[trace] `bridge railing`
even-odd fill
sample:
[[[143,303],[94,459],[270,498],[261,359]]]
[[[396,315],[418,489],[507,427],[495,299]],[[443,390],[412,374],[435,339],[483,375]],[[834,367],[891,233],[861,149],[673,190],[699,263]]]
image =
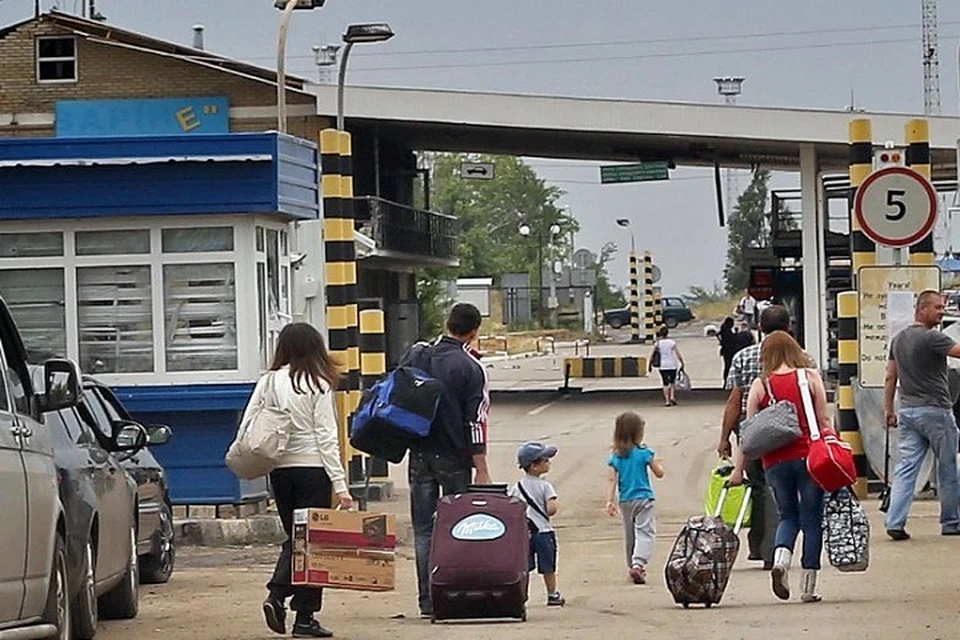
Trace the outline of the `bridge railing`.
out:
[[[434,211],[415,208],[374,196],[358,196],[353,199],[358,229],[374,239],[379,249],[396,252],[450,260],[457,258],[457,235],[459,231],[459,220],[454,216]]]

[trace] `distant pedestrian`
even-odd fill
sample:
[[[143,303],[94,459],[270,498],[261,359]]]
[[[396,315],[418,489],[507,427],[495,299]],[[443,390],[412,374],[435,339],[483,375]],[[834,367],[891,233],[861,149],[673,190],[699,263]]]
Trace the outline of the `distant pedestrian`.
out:
[[[314,616],[321,611],[323,591],[320,587],[291,586],[293,512],[300,508],[329,508],[334,492],[339,507],[350,509],[353,505],[342,464],[333,395],[339,379],[339,370],[329,355],[319,332],[310,324],[293,323],[284,327],[279,335],[274,357],[267,374],[259,380],[248,403],[245,416],[257,406],[265,394],[275,397],[279,409],[284,410],[290,416],[290,431],[285,451],[269,478],[279,516],[286,535],[272,576],[267,586],[269,594],[262,606],[267,625],[275,633],[286,634],[286,600],[290,597],[290,605],[296,616],[292,631],[295,637],[332,637],[332,632],[321,626]]]
[[[631,411],[617,416],[613,440],[613,453],[608,459],[609,468],[606,510],[611,517],[621,514],[624,526],[626,559],[629,578],[636,584],[645,584],[647,575],[646,568],[652,555],[656,533],[655,496],[649,477],[649,470],[658,478],[664,478],[664,468],[654,452],[643,443],[645,423],[642,417]]]
[[[678,372],[685,365],[676,341],[670,338],[668,328],[664,326],[658,330],[658,338],[654,345],[649,362],[648,371],[652,372],[653,368],[658,368],[662,381],[665,406],[673,406],[677,404],[675,398],[675,390]]]
[[[915,312],[915,323],[899,332],[892,340],[885,380],[885,417],[887,428],[899,428],[899,460],[894,474],[885,525],[888,536],[897,541],[910,539],[905,527],[914,495],[914,488],[921,465],[929,449],[933,450],[937,463],[941,535],[960,535],[960,512],[957,470],[958,432],[952,408],[946,357],[960,357],[960,346],[949,337],[936,329],[944,315],[943,295],[936,291],[924,291],[918,296]],[[898,380],[900,388],[900,402],[899,415],[893,409]]]
[[[434,518],[440,495],[452,495],[466,492],[470,483],[490,484],[486,453],[486,429],[489,393],[486,371],[478,359],[470,352],[469,345],[476,340],[481,323],[481,314],[473,304],[459,303],[452,307],[446,321],[446,335],[431,343],[417,343],[402,359],[403,364],[419,368],[443,383],[444,391],[429,435],[410,448],[408,460],[408,475],[418,587],[418,600],[421,617],[428,618],[433,614],[429,585],[429,559]]]
[[[744,337],[741,332],[736,331],[735,320],[731,317],[727,317],[722,323],[717,337],[720,345],[720,354],[723,361],[723,381],[727,379],[733,358],[738,351],[753,343],[752,334],[747,331],[751,341],[745,345]]]
[[[518,465],[526,473],[511,489],[510,494],[527,503],[527,517],[530,530],[530,550],[529,569],[532,573],[535,568],[542,576],[547,594],[547,606],[564,606],[565,600],[557,588],[557,569],[558,547],[556,533],[550,521],[559,511],[558,495],[552,484],[542,478],[551,470],[552,459],[558,452],[557,448],[535,441],[523,443],[519,448],[517,454]]]

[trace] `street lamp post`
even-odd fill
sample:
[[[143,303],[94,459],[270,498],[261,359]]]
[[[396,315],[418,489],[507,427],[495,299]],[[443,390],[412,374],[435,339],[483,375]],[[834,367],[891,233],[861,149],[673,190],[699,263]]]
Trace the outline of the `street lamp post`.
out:
[[[536,234],[538,245],[538,275],[537,280],[539,317],[541,328],[544,324],[543,285],[542,281],[544,262],[543,256],[544,250],[544,241],[542,232],[538,230]],[[556,286],[552,264],[549,273],[549,291],[548,306],[550,310],[551,327],[556,325],[556,311],[558,304],[556,293]],[[519,228],[519,233],[526,238],[531,234],[532,230],[529,224],[523,222]],[[555,223],[549,226],[551,245],[554,237],[561,232],[561,227]]]
[[[337,110],[337,129],[344,131],[344,85],[348,58],[354,44],[375,43],[388,40],[395,35],[387,23],[368,23],[366,24],[353,24],[348,26],[342,38],[346,45],[343,50],[343,54],[341,58],[338,79]]]
[[[286,133],[286,82],[285,59],[286,43],[290,19],[293,11],[298,9],[309,10],[322,7],[326,0],[275,0],[274,6],[283,11],[278,33],[277,82],[277,104],[278,132]]]

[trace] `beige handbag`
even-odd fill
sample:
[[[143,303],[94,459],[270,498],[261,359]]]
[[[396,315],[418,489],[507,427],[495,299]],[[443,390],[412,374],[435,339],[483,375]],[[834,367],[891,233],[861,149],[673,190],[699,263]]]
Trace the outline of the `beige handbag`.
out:
[[[280,409],[275,390],[275,371],[267,374],[266,387],[257,404],[240,424],[237,435],[227,452],[225,460],[227,465],[238,478],[247,480],[266,475],[275,468],[286,448],[289,436],[291,421],[288,411]]]

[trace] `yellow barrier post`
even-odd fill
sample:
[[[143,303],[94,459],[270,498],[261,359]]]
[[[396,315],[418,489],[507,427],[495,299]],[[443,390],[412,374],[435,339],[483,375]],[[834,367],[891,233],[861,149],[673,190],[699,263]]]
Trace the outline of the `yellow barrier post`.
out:
[[[837,297],[838,321],[837,330],[838,344],[839,377],[836,403],[838,412],[838,429],[842,439],[852,445],[858,476],[855,488],[856,495],[861,499],[866,497],[867,489],[867,464],[854,403],[852,379],[858,375],[859,352],[858,337],[858,295],[856,291],[840,292]]]
[[[635,250],[631,249],[629,260],[630,282],[630,313],[631,335],[631,342],[641,342],[640,333],[639,287],[638,260]]]
[[[358,304],[359,311],[360,361],[361,383],[363,389],[370,389],[387,371],[386,351],[385,320],[380,299],[361,299]],[[368,466],[367,471],[371,479],[384,480],[388,478],[389,473],[386,461],[376,458],[368,458],[366,462]]]
[[[929,136],[929,122],[925,119],[913,119],[908,122],[905,128],[907,145],[905,164],[930,181],[932,175]],[[910,248],[909,264],[914,265],[934,265],[935,261],[933,231]]]
[[[652,256],[649,251],[645,251],[643,256],[644,270],[644,341],[648,343],[653,343],[656,338],[656,332],[654,302],[653,279],[653,267]]]

